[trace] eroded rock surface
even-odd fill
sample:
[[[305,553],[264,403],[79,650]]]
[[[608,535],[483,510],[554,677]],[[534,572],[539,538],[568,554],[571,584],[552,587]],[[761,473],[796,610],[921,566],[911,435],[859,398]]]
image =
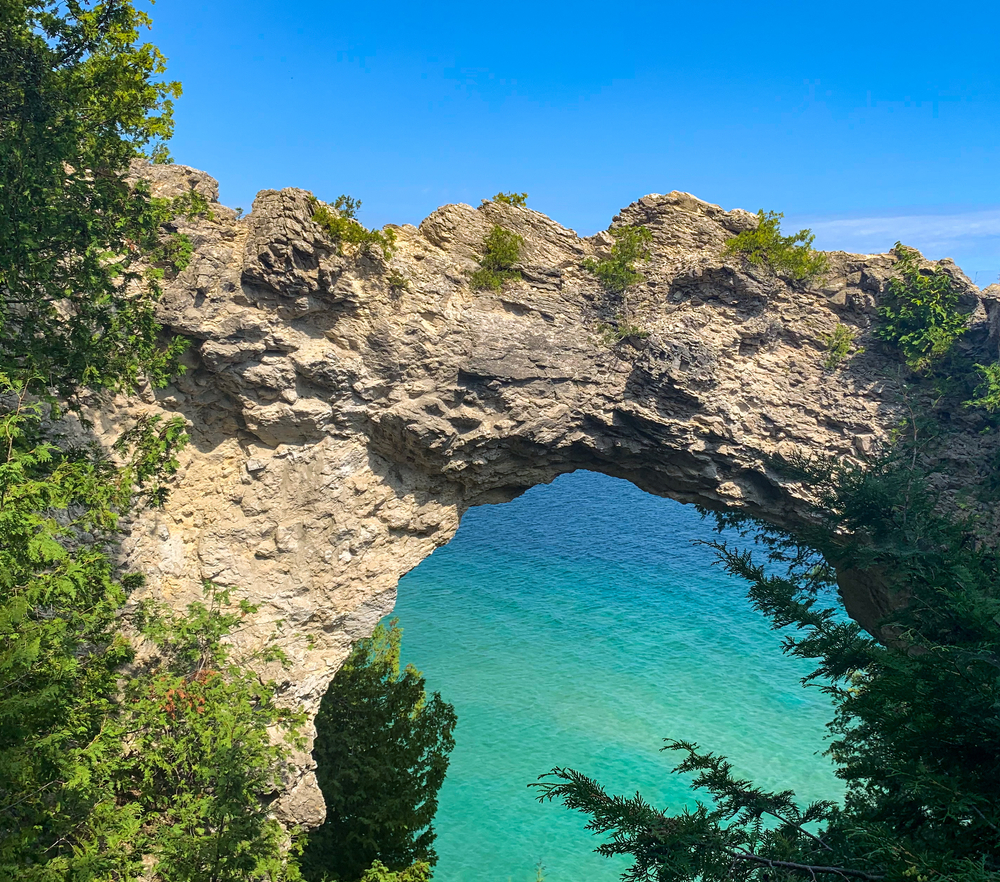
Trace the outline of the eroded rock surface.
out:
[[[262,606],[241,640],[262,641],[276,626],[293,666],[282,674],[285,698],[313,712],[353,640],[368,633],[394,603],[397,579],[455,534],[462,513],[471,505],[508,500],[532,486],[581,467],[628,479],[649,492],[714,508],[736,508],[794,528],[808,514],[801,488],[782,479],[765,465],[771,454],[863,453],[908,414],[901,373],[868,339],[876,303],[895,258],[831,253],[831,271],[820,289],[794,285],[719,257],[726,239],[756,223],[747,211],[726,211],[679,192],[645,197],[622,211],[614,224],[644,224],[653,232],[653,257],[630,305],[649,338],[605,346],[599,327],[621,309],[579,265],[585,257],[606,257],[612,239],[606,232],[586,239],[533,210],[497,204],[445,206],[416,226],[399,227],[396,256],[341,254],[312,220],[306,191],[263,191],[246,219],[217,204],[217,186],[209,176],[181,166],[148,169],[155,191],[172,196],[193,186],[212,200],[213,217],[177,221],[197,246],[192,264],[168,286],[160,314],[165,327],[192,340],[189,371],[172,386],[99,413],[102,429],[112,435],[140,409],[183,415],[193,439],[167,507],[139,518],[126,545],[127,562],[148,574],[148,589],[178,607],[199,595],[203,579],[213,580]],[[522,279],[495,293],[469,287],[481,239],[494,223],[524,236]],[[281,804],[285,815],[309,826],[322,820],[322,801],[305,757]],[[975,307],[973,345],[996,346],[996,291],[978,292],[954,266],[946,264]],[[840,321],[867,347],[835,371],[824,370],[825,338]],[[954,449],[955,464],[976,459],[979,439],[971,432]],[[864,591],[855,587],[855,615],[866,616]]]

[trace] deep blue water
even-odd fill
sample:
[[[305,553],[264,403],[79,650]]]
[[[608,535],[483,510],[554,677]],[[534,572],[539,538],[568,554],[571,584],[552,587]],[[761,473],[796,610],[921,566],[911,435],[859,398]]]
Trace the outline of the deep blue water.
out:
[[[628,864],[595,856],[596,837],[583,829],[586,819],[556,804],[539,804],[527,785],[553,766],[570,766],[600,780],[612,793],[641,793],[658,807],[678,807],[693,800],[687,779],[669,773],[677,754],[659,752],[665,737],[691,740],[730,757],[738,772],[769,788],[794,788],[803,799],[836,798],[842,791],[822,750],[830,706],[817,689],[804,689],[799,682],[811,666],[780,653],[781,639],[745,601],[745,585],[713,566],[714,552],[691,541],[713,537],[711,525],[689,507],[645,494],[627,482],[579,471],[533,489],[511,503],[469,510],[456,537],[401,580],[395,613],[404,629],[402,653],[457,710],[456,744],[437,817],[438,882],[532,882],[539,859],[545,864],[547,882],[612,882]]]

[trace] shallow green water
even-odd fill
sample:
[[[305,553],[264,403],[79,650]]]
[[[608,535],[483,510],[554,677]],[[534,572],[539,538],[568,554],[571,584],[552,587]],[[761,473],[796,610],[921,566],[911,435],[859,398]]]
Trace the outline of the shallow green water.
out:
[[[536,862],[544,862],[548,882],[611,882],[628,864],[593,855],[596,838],[584,830],[585,819],[556,804],[538,804],[526,785],[555,765],[573,767],[600,780],[613,793],[641,793],[656,805],[675,808],[693,799],[686,780],[670,774],[674,754],[658,752],[664,737],[683,738],[729,756],[738,770],[766,787],[795,789],[803,799],[835,798],[842,792],[822,751],[830,705],[817,689],[804,689],[798,681],[811,667],[780,654],[780,639],[746,603],[743,584],[712,566],[713,551],[690,543],[713,535],[693,509],[645,494],[626,482],[579,471],[532,490],[511,503],[469,510],[455,539],[402,579],[395,613],[404,629],[403,656],[423,670],[429,686],[454,704],[458,715],[457,742],[437,815],[438,882],[534,881]]]

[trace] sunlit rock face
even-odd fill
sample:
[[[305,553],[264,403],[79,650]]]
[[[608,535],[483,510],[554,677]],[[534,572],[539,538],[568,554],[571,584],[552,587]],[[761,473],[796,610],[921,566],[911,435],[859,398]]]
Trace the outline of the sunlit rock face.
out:
[[[863,454],[912,409],[898,369],[869,339],[877,301],[895,258],[831,253],[831,271],[816,287],[795,286],[720,256],[725,241],[757,221],[744,210],[727,211],[683,193],[647,196],[620,212],[613,224],[644,224],[653,234],[653,255],[627,308],[649,336],[607,346],[599,327],[622,309],[580,265],[585,258],[606,256],[612,240],[606,232],[585,239],[533,210],[491,203],[444,206],[417,226],[398,227],[395,256],[339,254],[312,218],[308,194],[302,190],[262,191],[245,219],[217,203],[217,185],[206,174],[175,165],[146,168],[156,194],[174,195],[193,187],[211,199],[213,216],[177,222],[196,246],[192,264],[168,285],[159,316],[168,331],[190,337],[189,369],[174,385],[103,410],[95,417],[101,432],[112,436],[139,410],[179,414],[189,422],[191,441],[167,507],[141,515],[125,545],[126,563],[148,574],[148,591],[179,607],[198,596],[207,578],[259,603],[260,611],[238,639],[249,648],[275,631],[292,665],[277,673],[286,699],[313,711],[351,644],[392,609],[398,578],[451,538],[468,506],[509,500],[529,487],[581,467],[624,478],[652,493],[705,506],[743,511],[792,528],[808,517],[808,499],[767,465],[774,455]],[[470,288],[480,242],[494,223],[523,235],[522,279],[496,292]],[[283,816],[311,826],[322,819],[323,805],[306,754],[280,803]],[[996,346],[996,290],[980,292],[951,264],[945,263],[975,308],[970,346]],[[978,435],[958,432],[941,480],[959,487],[983,458]],[[866,350],[833,372],[824,369],[825,338],[840,321],[850,327]],[[870,581],[854,579],[846,596],[852,611],[865,625],[887,602]]]

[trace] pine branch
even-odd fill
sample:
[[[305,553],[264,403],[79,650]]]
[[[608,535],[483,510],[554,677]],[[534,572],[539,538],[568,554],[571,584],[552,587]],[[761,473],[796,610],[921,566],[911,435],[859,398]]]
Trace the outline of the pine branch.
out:
[[[795,870],[808,873],[814,880],[817,873],[839,875],[843,877],[858,878],[874,882],[880,882],[886,877],[841,867],[812,865],[772,859],[746,851],[739,850],[735,851],[727,849],[726,853],[735,860],[745,860],[755,862],[769,867]]]

